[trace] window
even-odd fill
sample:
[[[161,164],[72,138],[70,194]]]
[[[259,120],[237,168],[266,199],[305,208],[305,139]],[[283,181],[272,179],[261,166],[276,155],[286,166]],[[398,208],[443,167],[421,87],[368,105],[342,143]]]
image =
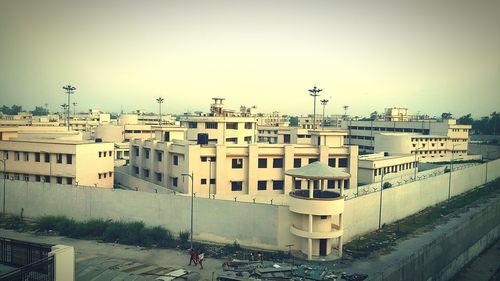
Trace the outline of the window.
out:
[[[284,143],[290,143],[291,141],[290,134],[284,134]]]
[[[327,216],[320,216],[320,217],[321,220],[325,220],[329,217]]]
[[[98,157],[102,157],[102,152],[100,150],[98,153]]]
[[[205,128],[208,129],[218,129],[218,123],[214,122],[206,122],[205,124]]]
[[[197,128],[197,123],[195,122],[188,122],[188,128]]]
[[[62,161],[63,157],[61,153],[57,153],[59,154],[56,154],[56,163],[62,164]]]
[[[66,157],[66,163],[68,164],[72,164],[72,155],[71,154],[67,154]]]
[[[242,191],[242,181],[234,181],[232,182],[231,183],[231,191]]]
[[[159,172],[155,173],[155,175],[156,181],[161,182],[162,180],[162,173],[157,173]]]
[[[107,156],[107,152],[105,150],[103,153],[104,158],[105,157]]]
[[[16,152],[18,151],[14,152],[14,159],[15,161],[19,161],[20,159],[20,152]]]
[[[251,143],[252,141],[252,137],[250,136],[246,136],[245,138],[244,136],[244,141],[247,143]]]
[[[113,151],[109,151],[109,156],[112,157],[112,155]]]
[[[345,180],[344,183],[344,187],[345,189],[349,189],[349,183],[350,181],[349,180]]]
[[[35,162],[40,162],[41,161],[40,158],[40,153],[35,153]]]
[[[253,126],[252,122],[245,122],[245,129],[252,129],[253,127]]]
[[[164,137],[163,141],[168,142],[170,141],[170,132],[164,132]]]
[[[177,167],[178,163],[178,155],[173,155],[172,161],[173,159],[173,165],[176,165]]]
[[[267,188],[267,181],[258,181],[257,189],[260,190],[266,190]]]
[[[231,123],[226,123],[226,129],[230,129],[237,130],[238,128],[238,123],[234,122],[229,122]]]
[[[134,146],[133,148],[135,156],[137,156],[138,158],[139,154],[139,148]]]
[[[157,152],[157,160],[158,162],[162,162],[162,156],[163,156],[162,152],[158,151]]]
[[[329,158],[328,161],[328,166],[332,167],[336,167],[336,158]]]
[[[57,177],[56,180],[57,184],[62,184],[62,177]]]
[[[273,161],[273,168],[283,168],[283,158],[274,158]]]
[[[133,166],[133,168],[134,174],[138,175],[139,173],[139,168],[137,166]]]
[[[98,173],[98,179],[101,179],[102,178],[102,174],[100,173]]]
[[[274,181],[273,182],[273,190],[283,190],[284,186],[284,181],[280,180],[276,180]]]
[[[226,138],[226,142],[231,143],[235,143],[236,145],[237,141],[237,138]]]
[[[108,172],[109,177],[112,177],[113,172]]]
[[[44,176],[44,182],[49,183],[51,182],[51,180],[50,176]]]
[[[73,179],[71,178],[66,178],[66,184],[71,185],[73,184]]]
[[[200,182],[203,186],[204,185],[207,183],[207,179],[206,178],[202,178]]]
[[[148,159],[150,158],[150,150],[148,149],[144,149],[145,158]]]
[[[150,175],[150,173],[149,169],[143,169],[143,173],[145,177],[149,177]]]
[[[24,181],[29,182],[29,175],[25,174],[23,176]]]
[[[215,178],[211,178],[213,179],[210,179],[210,184],[215,184],[216,183],[216,179]]]
[[[49,153],[45,153],[45,163],[49,163],[50,161],[50,154]]]
[[[333,180],[327,180],[327,187],[328,189],[332,189],[335,188],[335,181]]]
[[[267,158],[259,158],[258,161],[258,168],[267,168]]]
[[[300,180],[295,180],[294,184],[294,188],[297,189],[301,189],[302,183],[302,181]]]
[[[319,159],[317,158],[309,158],[308,161],[309,164],[319,161]]]
[[[172,185],[175,187],[179,186],[178,185],[178,178],[177,177],[173,177],[172,180]]]
[[[243,164],[243,159],[239,158],[235,159],[232,159],[232,167],[233,169],[237,169],[242,168]]]
[[[3,159],[9,159],[9,152],[8,151],[4,151],[3,154]]]
[[[301,166],[301,158],[294,158],[294,168],[300,168]]]
[[[36,182],[40,182],[41,180],[41,176],[39,175],[35,175],[35,180]]]
[[[339,167],[348,167],[348,158],[339,158]]]

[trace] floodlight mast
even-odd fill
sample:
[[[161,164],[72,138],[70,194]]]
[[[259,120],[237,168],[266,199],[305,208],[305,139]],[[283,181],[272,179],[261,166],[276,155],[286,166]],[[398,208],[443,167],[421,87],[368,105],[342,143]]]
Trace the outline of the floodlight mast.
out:
[[[316,98],[320,95],[319,93],[323,90],[321,89],[320,89],[315,86],[313,88],[308,90],[310,95],[314,98],[313,115],[313,129],[316,129]]]

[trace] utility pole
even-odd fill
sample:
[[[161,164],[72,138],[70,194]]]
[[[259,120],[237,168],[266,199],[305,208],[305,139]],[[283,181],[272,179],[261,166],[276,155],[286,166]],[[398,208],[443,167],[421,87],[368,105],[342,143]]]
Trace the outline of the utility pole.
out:
[[[6,208],[5,209],[6,199],[6,162],[5,153],[2,160],[0,160],[3,164],[3,206],[2,211],[3,209],[2,215],[5,216]]]
[[[344,111],[344,117],[346,121],[347,119],[347,111],[349,108],[349,106],[348,105],[344,105],[343,107]]]
[[[67,110],[67,122],[68,132],[70,129],[70,124],[69,120],[70,110],[70,96],[75,93],[74,92],[76,89],[77,88],[73,86],[69,84],[68,85],[61,87],[66,91],[64,92],[68,95]]]
[[[76,115],[76,107],[77,103],[75,102],[72,103],[74,112],[74,118]]]
[[[322,99],[324,100],[320,100],[320,101],[323,106],[322,122],[322,130],[324,130],[325,122],[325,108],[327,104],[330,101],[327,99]]]
[[[191,174],[183,173],[182,175],[183,177],[188,176],[191,180],[191,205],[190,224],[190,246],[192,250],[193,248],[193,216],[194,198],[194,173],[192,172]]]
[[[316,87],[315,85],[313,88],[308,90],[309,91],[311,96],[313,96],[314,100],[313,113],[313,129],[316,129],[316,97],[320,95],[319,93],[323,90]]]
[[[155,100],[158,102],[159,106],[159,125],[161,129],[162,124],[161,115],[162,117],[161,112],[161,105],[164,101],[164,98],[160,97],[159,97]]]

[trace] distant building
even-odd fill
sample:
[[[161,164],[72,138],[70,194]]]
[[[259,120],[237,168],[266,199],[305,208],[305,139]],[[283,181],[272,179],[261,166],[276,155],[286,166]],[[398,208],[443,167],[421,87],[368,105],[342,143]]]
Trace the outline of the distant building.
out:
[[[418,160],[413,155],[405,154],[390,154],[386,152],[379,152],[379,153],[360,155],[358,158],[358,181],[359,185],[373,183],[381,181],[382,174],[384,174],[384,179],[389,179],[413,174],[418,171]]]
[[[27,138],[15,138],[5,141],[0,141],[0,154],[6,161],[6,169],[5,176],[11,179],[16,180],[43,182],[61,184],[95,186],[105,188],[113,188],[114,170],[113,164],[114,150],[113,143],[100,143],[78,140]]]

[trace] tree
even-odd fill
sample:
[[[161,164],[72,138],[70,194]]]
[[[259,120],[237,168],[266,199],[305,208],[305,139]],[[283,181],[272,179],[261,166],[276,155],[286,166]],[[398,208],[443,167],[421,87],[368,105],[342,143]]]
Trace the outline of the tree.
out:
[[[377,111],[375,111],[370,114],[370,119],[375,120],[377,120],[379,115]]]
[[[45,108],[41,106],[36,106],[34,110],[30,112],[34,115],[32,116],[45,116],[49,114],[48,110]]]
[[[472,125],[474,121],[473,117],[472,119],[470,112],[469,114],[463,116],[458,119],[457,118],[457,123],[463,125]]]
[[[22,111],[22,106],[17,105],[13,105],[9,108],[8,106],[3,105],[0,109],[0,110],[3,114],[10,115],[15,115]]]
[[[449,112],[444,112],[441,114],[441,118],[444,120],[450,119],[452,118],[452,114]]]
[[[290,119],[290,126],[298,126],[298,117],[296,116],[291,116]]]

